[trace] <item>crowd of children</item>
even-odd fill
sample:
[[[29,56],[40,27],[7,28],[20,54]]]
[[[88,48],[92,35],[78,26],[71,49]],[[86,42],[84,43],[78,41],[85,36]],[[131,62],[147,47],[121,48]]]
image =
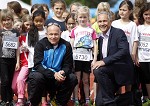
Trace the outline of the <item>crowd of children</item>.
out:
[[[30,72],[31,72],[34,65],[33,58],[34,60],[34,48],[37,42],[45,37],[46,37],[46,26],[50,23],[56,23],[60,25],[62,33],[60,37],[71,43],[72,48],[73,52],[74,66],[72,70],[78,79],[78,83],[73,92],[71,99],[74,103],[74,106],[79,106],[80,102],[79,100],[81,95],[79,93],[79,84],[83,82],[84,102],[84,106],[92,106],[90,99],[90,73],[92,73],[91,66],[96,62],[98,53],[97,48],[97,40],[101,31],[96,21],[95,21],[94,25],[90,23],[90,11],[88,7],[78,2],[71,3],[67,11],[67,6],[64,0],[52,0],[51,7],[55,15],[48,20],[49,9],[47,4],[34,4],[31,8],[30,12],[26,9],[21,7],[20,3],[16,1],[12,1],[7,3],[7,9],[2,9],[0,12],[0,58],[1,94],[1,99],[0,106],[14,106],[13,95],[17,96],[16,106],[24,106],[27,99],[25,95],[27,86],[26,81]],[[102,11],[106,11],[111,13],[112,25],[114,27],[122,29],[125,33],[128,39],[130,52],[132,59],[139,71],[140,72],[135,71],[135,73],[139,73],[140,85],[137,89],[141,89],[142,91],[143,98],[141,99],[143,103],[147,103],[150,99],[150,3],[145,0],[135,0],[135,5],[129,0],[123,0],[119,6],[118,13],[114,13],[110,10],[110,6],[108,2],[100,2],[97,6],[96,16]],[[41,100],[42,106],[47,106],[48,104],[47,92],[45,91]],[[128,86],[125,86],[125,92],[132,91],[132,85]],[[93,86],[94,90],[94,101],[95,99],[97,91],[96,82]],[[122,93],[121,89],[120,91],[116,93]]]

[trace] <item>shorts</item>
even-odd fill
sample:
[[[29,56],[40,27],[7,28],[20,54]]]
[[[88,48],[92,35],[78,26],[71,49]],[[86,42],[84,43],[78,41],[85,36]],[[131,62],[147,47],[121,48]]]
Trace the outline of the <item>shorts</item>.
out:
[[[150,84],[150,62],[140,62],[141,73],[143,77],[143,82],[146,84]]]
[[[81,61],[75,60],[75,72],[81,71],[87,73],[91,73],[91,61]]]

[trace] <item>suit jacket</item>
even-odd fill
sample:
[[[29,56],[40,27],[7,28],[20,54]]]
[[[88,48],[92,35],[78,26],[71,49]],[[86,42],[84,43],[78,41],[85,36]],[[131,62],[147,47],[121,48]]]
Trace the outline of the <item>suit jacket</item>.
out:
[[[107,53],[107,57],[103,58],[102,53],[102,49],[103,37],[101,36],[99,37],[98,44],[98,60],[103,60],[105,62],[105,66],[111,66],[114,72],[115,79],[118,84],[121,85],[125,85],[132,84],[134,80],[134,72],[133,63],[129,50],[129,46],[126,35],[125,34],[123,30],[112,27],[111,26],[110,33],[108,40]]]

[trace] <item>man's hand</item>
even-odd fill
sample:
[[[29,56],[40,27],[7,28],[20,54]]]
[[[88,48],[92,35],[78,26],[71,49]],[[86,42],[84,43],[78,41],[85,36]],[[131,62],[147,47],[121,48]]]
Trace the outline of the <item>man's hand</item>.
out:
[[[92,66],[92,70],[93,70],[105,65],[104,61],[100,60],[102,61],[100,61],[94,62],[96,63]]]
[[[55,72],[54,76],[57,81],[62,82],[64,81],[66,77],[62,75],[62,74],[66,73],[62,70],[58,71],[60,72]]]

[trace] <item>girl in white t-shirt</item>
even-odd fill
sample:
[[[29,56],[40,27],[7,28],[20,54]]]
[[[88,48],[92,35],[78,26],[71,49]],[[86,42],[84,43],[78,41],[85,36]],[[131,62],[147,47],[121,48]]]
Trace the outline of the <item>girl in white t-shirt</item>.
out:
[[[81,79],[81,75],[83,75],[82,78],[83,83],[84,87],[85,99],[86,101],[85,106],[89,106],[89,90],[90,92],[89,85],[89,78],[91,70],[91,65],[92,65],[96,62],[97,58],[97,54],[96,39],[96,33],[89,25],[88,27],[89,15],[89,8],[86,6],[80,6],[77,10],[76,17],[78,24],[73,30],[72,28],[71,35],[71,44],[73,48],[73,55],[75,62],[75,73],[77,77],[78,81],[78,85],[75,88],[75,105],[79,106],[78,97],[78,92],[79,84]],[[92,56],[92,51],[94,55],[94,57],[92,57]],[[92,59],[92,64],[91,62]]]
[[[137,64],[141,69],[141,73],[142,73],[141,75],[143,79],[143,82],[140,83],[146,84],[147,94],[148,92],[148,97],[144,97],[144,99],[148,99],[149,101],[150,97],[150,2],[148,3],[147,3],[144,5],[143,6],[139,12],[139,23],[140,25],[138,27],[139,39],[138,54],[138,59]]]
[[[71,13],[66,17],[65,24],[66,24],[67,30],[62,32],[61,37],[62,38],[69,42],[70,42],[70,35],[71,31],[76,25],[75,14]]]
[[[125,33],[127,37],[127,39],[129,43],[129,47],[131,56],[134,62],[135,62],[135,58],[137,53],[138,39],[137,27],[136,23],[135,23],[131,20],[133,20],[132,10],[133,12],[133,6],[132,2],[128,0],[124,0],[124,2],[123,0],[119,6],[119,13],[120,19],[116,20],[112,22],[112,26],[118,28],[122,29]],[[125,86],[126,93],[128,91],[131,91],[131,85],[129,86]]]
[[[38,41],[44,38],[45,36],[46,38],[46,28],[44,26],[46,18],[45,16],[45,12],[42,10],[37,10],[33,13],[32,20],[33,20],[33,24],[29,32],[28,31],[27,40],[28,48],[29,52],[28,59],[28,65],[29,71],[32,71],[32,69],[34,65],[34,60],[33,62],[34,58],[34,47]],[[47,98],[47,93],[45,92],[43,93],[42,102],[42,106],[44,106],[47,104],[47,100],[46,96]]]

